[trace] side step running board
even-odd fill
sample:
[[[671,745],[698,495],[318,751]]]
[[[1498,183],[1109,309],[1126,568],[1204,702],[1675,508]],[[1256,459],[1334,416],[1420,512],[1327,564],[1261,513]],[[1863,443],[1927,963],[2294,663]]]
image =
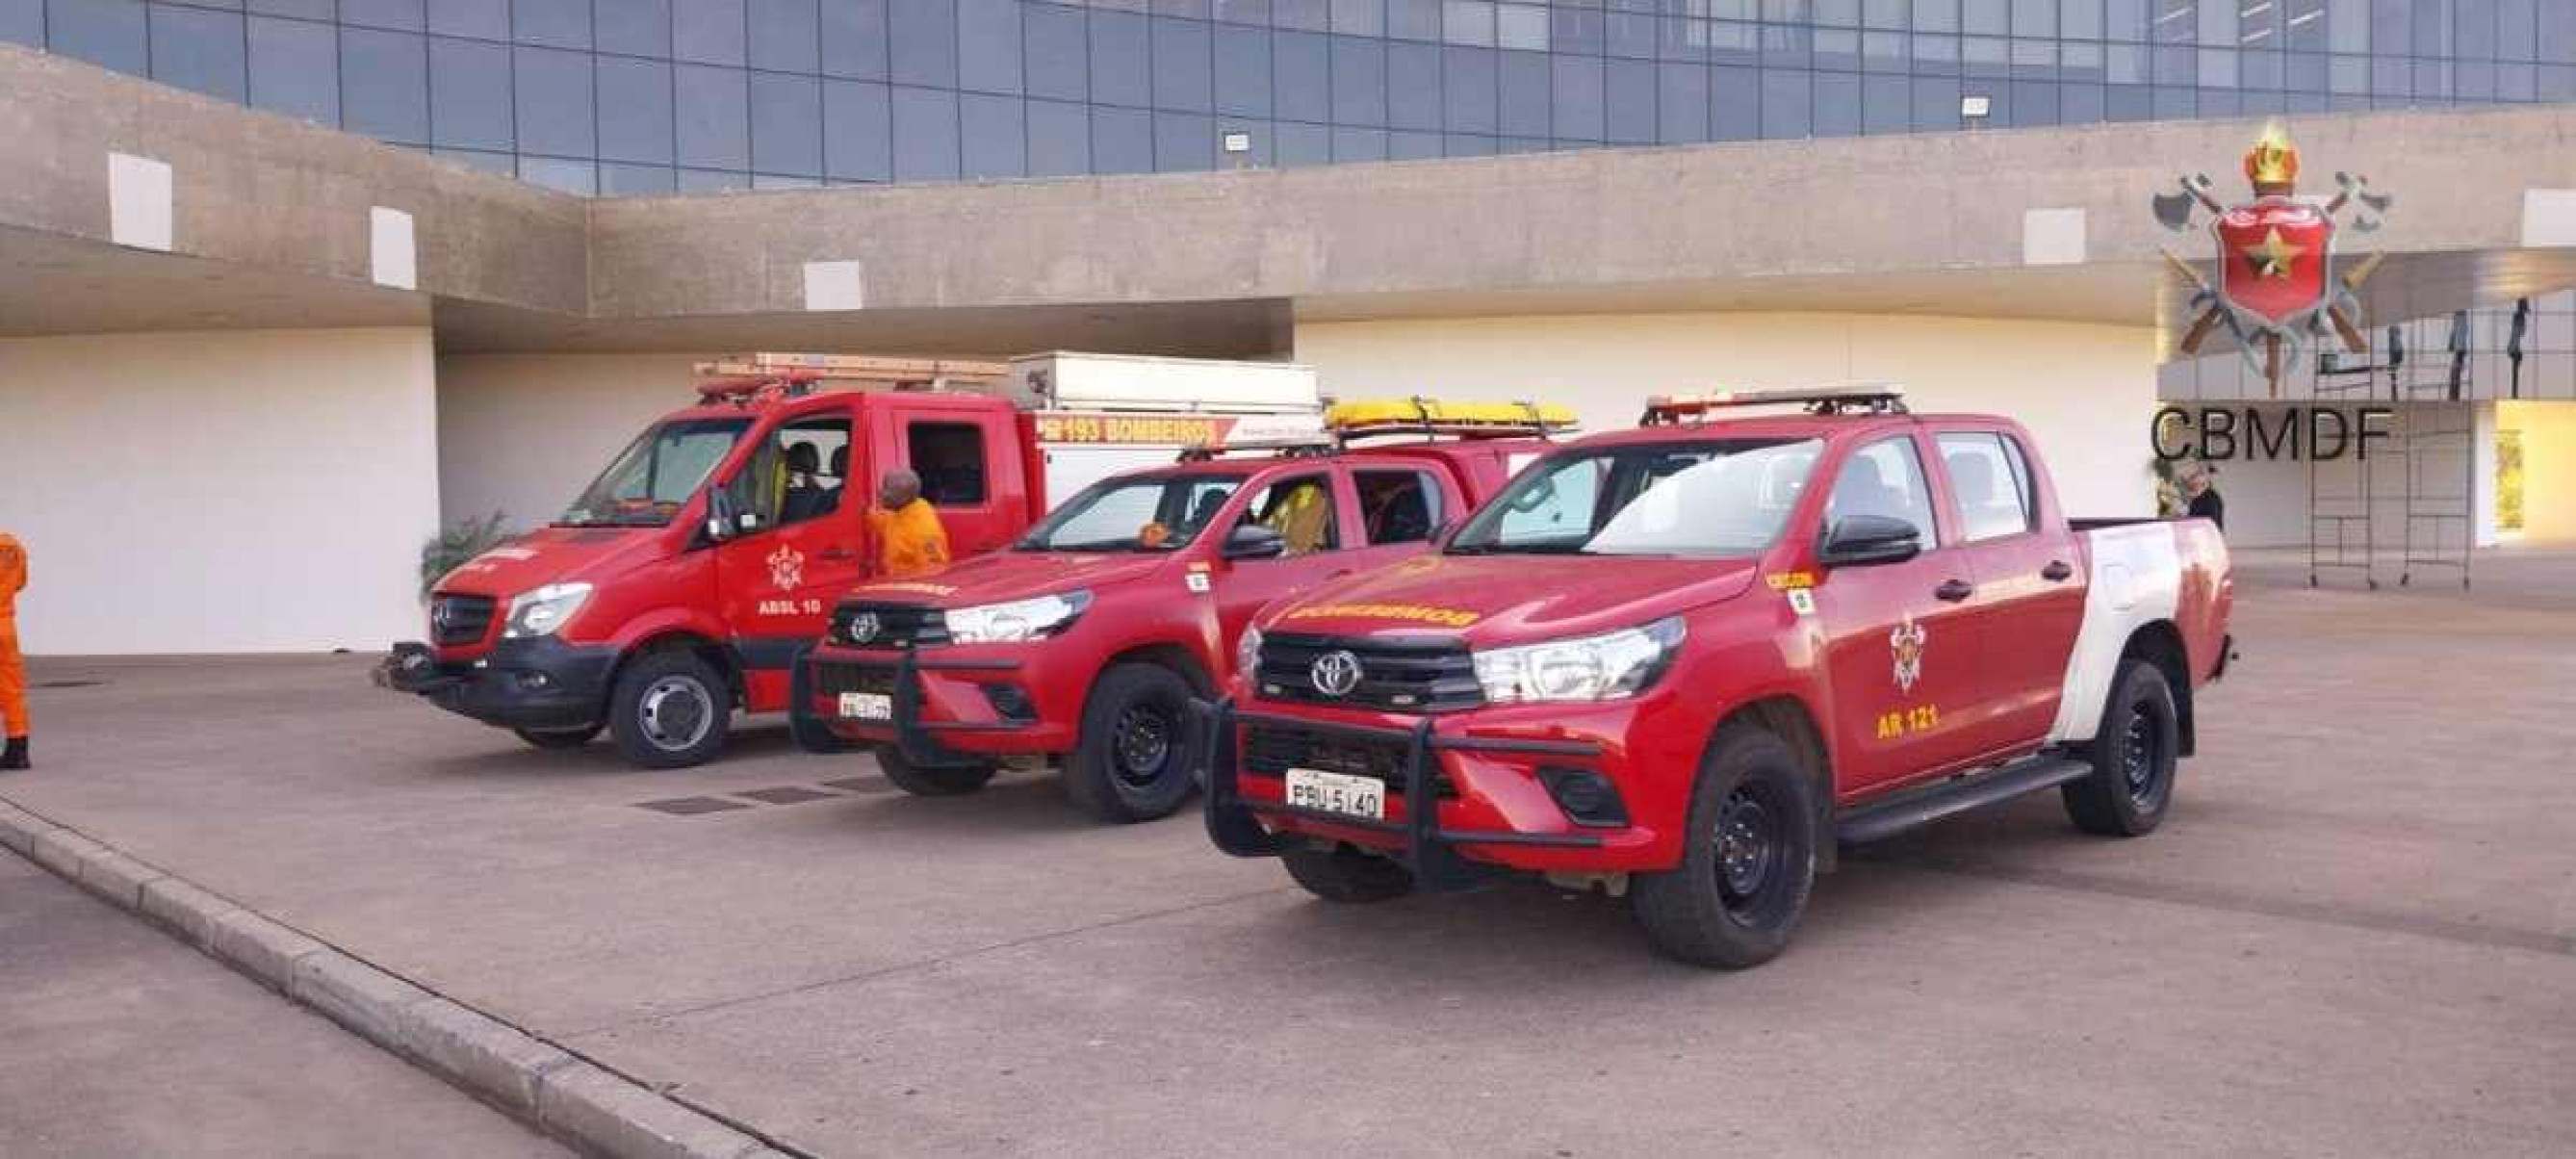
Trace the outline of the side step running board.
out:
[[[1966,777],[1907,792],[1889,800],[1870,803],[1841,815],[1837,821],[1837,838],[1846,845],[1873,842],[1948,816],[2080,779],[2095,771],[2089,762],[2062,756],[2031,757],[1988,773]]]

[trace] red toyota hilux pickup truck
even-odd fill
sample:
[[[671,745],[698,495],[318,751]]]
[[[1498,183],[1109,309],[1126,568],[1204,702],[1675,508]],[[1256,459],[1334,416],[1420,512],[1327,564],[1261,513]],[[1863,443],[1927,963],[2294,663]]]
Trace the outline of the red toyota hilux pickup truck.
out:
[[[811,654],[803,716],[847,740],[870,744],[890,781],[918,795],[954,795],[980,790],[1008,757],[1063,757],[1063,785],[1075,804],[1111,823],[1153,819],[1177,811],[1193,788],[1189,704],[1215,694],[1233,675],[1236,639],[1260,608],[1305,589],[1421,553],[1438,533],[1551,446],[1543,432],[1572,420],[1563,417],[1527,424],[1396,424],[1363,431],[1337,425],[1343,440],[1367,434],[1428,433],[1448,440],[1302,450],[1241,459],[1201,453],[1173,466],[1111,477],[1068,499],[1013,546],[921,578],[862,584],[838,605],[829,631]]]
[[[1373,901],[1513,869],[1628,896],[1652,944],[1685,962],[1736,969],[1782,951],[1839,844],[1870,841],[1959,811],[2054,786],[2079,829],[2123,837],[2153,830],[2171,803],[2176,759],[2194,751],[2196,694],[2230,659],[2231,567],[2216,529],[2204,520],[2067,520],[2025,430],[2002,417],[1910,415],[1890,389],[1829,388],[1657,400],[1641,428],[1575,440],[1526,470],[1433,552],[1323,587],[1258,617],[1230,697],[1209,712],[1207,828],[1225,852],[1281,858],[1300,885],[1330,901]],[[1734,405],[1801,403],[1808,413],[1718,419]]]

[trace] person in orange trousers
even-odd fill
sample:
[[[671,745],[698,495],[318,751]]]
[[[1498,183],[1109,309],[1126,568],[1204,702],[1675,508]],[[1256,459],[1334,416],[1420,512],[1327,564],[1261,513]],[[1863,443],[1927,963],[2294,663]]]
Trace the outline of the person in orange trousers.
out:
[[[868,512],[868,522],[877,542],[879,574],[889,579],[935,572],[951,561],[945,529],[932,505],[921,497],[922,484],[918,475],[911,470],[897,469],[886,472],[880,482],[879,508]]]
[[[0,749],[0,769],[24,769],[31,768],[25,670],[16,630],[15,605],[16,594],[25,587],[27,575],[26,552],[18,540],[0,531],[0,735],[5,735],[5,749]]]

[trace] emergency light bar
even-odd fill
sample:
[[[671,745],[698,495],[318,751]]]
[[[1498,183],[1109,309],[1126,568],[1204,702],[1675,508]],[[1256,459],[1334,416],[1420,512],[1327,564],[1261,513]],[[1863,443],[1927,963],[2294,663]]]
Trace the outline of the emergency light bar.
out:
[[[1812,414],[1870,413],[1874,414],[1907,413],[1901,386],[1891,383],[1858,383],[1823,386],[1749,390],[1735,390],[1649,397],[1640,426],[1675,425],[1685,416],[1704,418],[1708,413],[1728,408],[1773,405],[1802,405]]]
[[[1447,401],[1416,396],[1408,399],[1354,400],[1332,404],[1324,414],[1325,427],[1344,442],[1354,438],[1406,434],[1468,438],[1539,437],[1574,428],[1577,420],[1569,407],[1531,402],[1500,403]]]

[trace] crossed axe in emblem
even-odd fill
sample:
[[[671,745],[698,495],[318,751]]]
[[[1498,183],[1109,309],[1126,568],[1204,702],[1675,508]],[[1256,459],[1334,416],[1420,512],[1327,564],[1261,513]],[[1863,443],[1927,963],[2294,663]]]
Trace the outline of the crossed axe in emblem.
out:
[[[2207,278],[2169,248],[2158,247],[2168,266],[2195,289],[2189,308],[2198,314],[2177,347],[2185,355],[2195,354],[2211,332],[2224,324],[2250,355],[2256,344]],[[2360,316],[2359,292],[2383,261],[2386,254],[2374,251],[2345,270],[2331,288],[2325,317],[2348,349],[2359,354],[2369,347],[2355,320]],[[2178,178],[2178,191],[2153,195],[2153,211],[2158,222],[2172,233],[2191,231],[2197,211],[2205,208],[2212,216],[2223,216],[2228,210],[2214,195],[2214,183],[2206,174],[2194,174]],[[2340,171],[2334,175],[2339,191],[2321,207],[2329,217],[2354,208],[2350,230],[2366,235],[2380,229],[2394,196],[2370,190],[2367,178]],[[2277,385],[2279,373],[2278,334],[2272,334],[2268,343],[2267,377]]]

